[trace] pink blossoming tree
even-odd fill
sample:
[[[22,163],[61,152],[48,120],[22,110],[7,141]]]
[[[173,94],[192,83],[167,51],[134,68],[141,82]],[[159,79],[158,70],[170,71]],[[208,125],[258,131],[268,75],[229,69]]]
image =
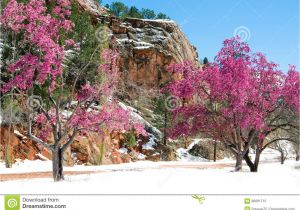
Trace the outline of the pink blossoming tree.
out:
[[[127,111],[123,110],[113,98],[114,91],[119,78],[117,63],[118,53],[108,50],[104,50],[102,54],[102,63],[99,67],[98,72],[99,75],[96,80],[89,83],[83,84],[80,88],[76,87],[76,78],[73,86],[65,86],[64,69],[63,65],[64,55],[64,51],[69,47],[75,44],[73,40],[67,40],[63,42],[59,35],[69,33],[72,29],[72,23],[68,19],[70,15],[70,4],[69,0],[52,0],[49,2],[54,4],[52,11],[48,11],[43,0],[30,0],[27,4],[19,3],[15,0],[11,0],[3,11],[1,18],[2,26],[7,30],[21,37],[18,47],[24,51],[14,62],[9,65],[7,70],[14,77],[0,88],[3,94],[13,89],[22,95],[26,96],[29,108],[27,134],[29,138],[45,147],[52,152],[53,167],[53,177],[55,181],[59,181],[63,179],[63,155],[65,151],[72,143],[78,135],[85,135],[86,132],[95,132],[103,136],[105,131],[111,132],[115,131],[122,132],[133,129],[135,130],[137,135],[141,134],[146,135],[143,126],[134,122]],[[54,139],[51,143],[47,142],[50,138]],[[65,95],[66,91],[70,94],[67,98]]]
[[[215,61],[206,66],[203,70],[186,61],[182,63],[171,65],[168,70],[177,75],[178,79],[169,84],[165,91],[169,91],[173,95],[177,97],[182,101],[182,105],[173,111],[174,119],[174,127],[170,130],[174,137],[185,136],[192,136],[203,133],[215,140],[223,142],[232,152],[236,157],[236,171],[241,170],[243,158],[248,157],[247,161],[252,171],[257,171],[260,153],[265,148],[264,142],[270,133],[286,126],[298,126],[290,123],[282,114],[282,110],[292,110],[299,115],[299,73],[292,66],[287,76],[278,70],[278,65],[268,61],[262,53],[252,53],[248,45],[237,37],[225,40],[223,47],[217,55]],[[249,151],[249,147],[254,144],[258,147],[258,151],[255,163],[252,163],[248,155]]]

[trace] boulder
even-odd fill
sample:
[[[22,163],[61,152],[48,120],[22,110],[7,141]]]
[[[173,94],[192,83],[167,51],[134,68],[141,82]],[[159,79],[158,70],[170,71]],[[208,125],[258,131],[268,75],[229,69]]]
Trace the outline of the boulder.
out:
[[[213,160],[214,158],[214,145],[213,141],[200,141],[191,148],[188,152],[190,154],[197,157],[201,157],[209,160]],[[217,149],[216,158],[217,160],[224,159],[226,152],[225,148],[222,145],[218,144],[217,145]]]

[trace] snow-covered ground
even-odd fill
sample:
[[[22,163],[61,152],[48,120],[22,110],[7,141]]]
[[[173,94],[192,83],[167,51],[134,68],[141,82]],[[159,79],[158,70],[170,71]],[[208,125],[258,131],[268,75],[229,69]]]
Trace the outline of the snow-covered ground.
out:
[[[233,172],[235,160],[227,158],[215,163],[199,157],[192,156],[187,151],[200,141],[195,139],[187,149],[181,148],[177,149],[178,157],[178,161],[162,162],[141,161],[116,165],[88,166],[77,165],[73,167],[64,167],[64,171],[87,172],[89,174],[75,175],[65,175],[65,181],[58,183],[53,183],[51,178],[34,178],[19,180],[4,181],[0,183],[1,193],[28,193],[56,193],[59,187],[61,193],[73,193],[90,194],[94,193],[113,194],[153,194],[157,193],[164,194],[212,194],[216,193],[223,194],[266,194],[270,193],[275,194],[300,194],[300,164],[295,161],[291,158],[282,166],[279,161],[280,153],[272,149],[266,149],[261,156],[261,162],[258,173],[250,173],[248,168],[245,164],[242,172]],[[33,161],[26,160],[15,163],[11,169],[5,168],[4,163],[0,161],[0,175],[11,174],[16,174],[36,172],[51,172],[52,161],[43,161],[39,160]],[[120,152],[127,152],[122,147]]]
[[[275,194],[300,193],[300,169],[295,168],[297,164],[294,160],[288,160],[284,166],[278,162],[261,164],[258,173],[249,173],[246,166],[244,172],[232,172],[233,168],[228,166],[229,160],[215,163],[207,162],[157,162],[143,161],[132,163],[116,165],[96,166],[85,166],[65,167],[65,171],[101,171],[100,173],[96,173],[81,175],[66,175],[65,181],[58,183],[53,183],[51,178],[28,179],[0,182],[1,193],[24,193],[28,194],[33,193],[58,193],[58,188],[60,193],[73,193],[89,194],[93,193],[114,194],[142,193],[147,194],[157,193],[164,194],[180,194],[184,193],[201,194],[218,193],[223,194],[241,193],[245,194],[258,193],[270,193]],[[5,169],[4,164],[0,164],[0,174],[34,172],[51,170],[51,161],[24,161],[14,165],[12,169]],[[228,164],[223,168],[219,169],[213,168],[215,164]]]

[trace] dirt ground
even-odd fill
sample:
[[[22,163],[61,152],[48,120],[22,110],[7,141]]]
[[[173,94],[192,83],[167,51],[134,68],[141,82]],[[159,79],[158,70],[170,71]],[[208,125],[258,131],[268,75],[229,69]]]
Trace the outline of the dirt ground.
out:
[[[25,173],[5,174],[0,174],[0,182],[5,181],[21,180],[25,179],[46,178],[51,178],[52,176],[52,172],[50,171],[47,171],[43,172],[39,172]],[[202,165],[204,164],[194,165],[196,164],[190,165],[171,165],[173,164],[167,165],[169,164],[162,165],[158,167],[152,168],[151,167],[145,168],[132,169],[130,170],[140,171],[152,169],[176,168],[200,169],[198,170],[200,170],[212,168],[216,169],[228,167],[234,167],[234,165],[232,164],[227,164],[221,163],[223,164],[208,164]],[[109,170],[85,171],[66,171],[65,170],[64,175],[79,175],[88,174],[105,173],[115,171],[124,171],[124,169],[115,169],[111,171]]]

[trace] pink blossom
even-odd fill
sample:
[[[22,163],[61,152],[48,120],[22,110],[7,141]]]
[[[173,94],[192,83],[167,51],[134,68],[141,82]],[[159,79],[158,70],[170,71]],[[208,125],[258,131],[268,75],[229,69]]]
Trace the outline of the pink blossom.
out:
[[[71,31],[72,27],[72,22],[67,19],[70,14],[70,4],[69,0],[59,0],[60,4],[53,8],[53,13],[57,16],[51,16],[47,11],[44,1],[38,0],[30,0],[27,4],[19,3],[15,0],[11,0],[4,9],[0,19],[2,25],[4,29],[19,33],[22,38],[22,44],[18,47],[20,48],[27,45],[30,45],[32,49],[29,53],[20,57],[16,62],[11,64],[8,68],[11,73],[14,72],[16,77],[4,85],[2,92],[6,92],[13,88],[18,88],[22,90],[29,88],[34,84],[33,79],[33,74],[37,72],[37,79],[34,83],[44,84],[47,78],[51,78],[52,90],[54,89],[57,76],[61,74],[62,70],[61,64],[64,58],[64,47],[59,45],[59,32],[63,29],[67,32]],[[73,42],[71,40],[67,40],[67,45]],[[38,52],[36,54],[31,52]]]
[[[215,61],[205,66],[203,70],[186,61],[178,64],[172,64],[167,70],[174,74],[176,79],[167,86],[164,90],[188,102],[179,107],[173,111],[173,118],[174,125],[171,131],[174,137],[186,135],[195,135],[201,132],[220,140],[226,136],[231,136],[231,131],[238,128],[245,132],[255,129],[258,133],[258,138],[263,138],[265,133],[270,129],[266,119],[276,110],[283,108],[289,108],[299,110],[299,72],[295,71],[295,67],[291,67],[287,76],[278,69],[278,65],[268,61],[262,53],[253,53],[247,44],[238,38],[224,40],[224,45],[216,57]],[[282,99],[285,103],[281,103]]]

